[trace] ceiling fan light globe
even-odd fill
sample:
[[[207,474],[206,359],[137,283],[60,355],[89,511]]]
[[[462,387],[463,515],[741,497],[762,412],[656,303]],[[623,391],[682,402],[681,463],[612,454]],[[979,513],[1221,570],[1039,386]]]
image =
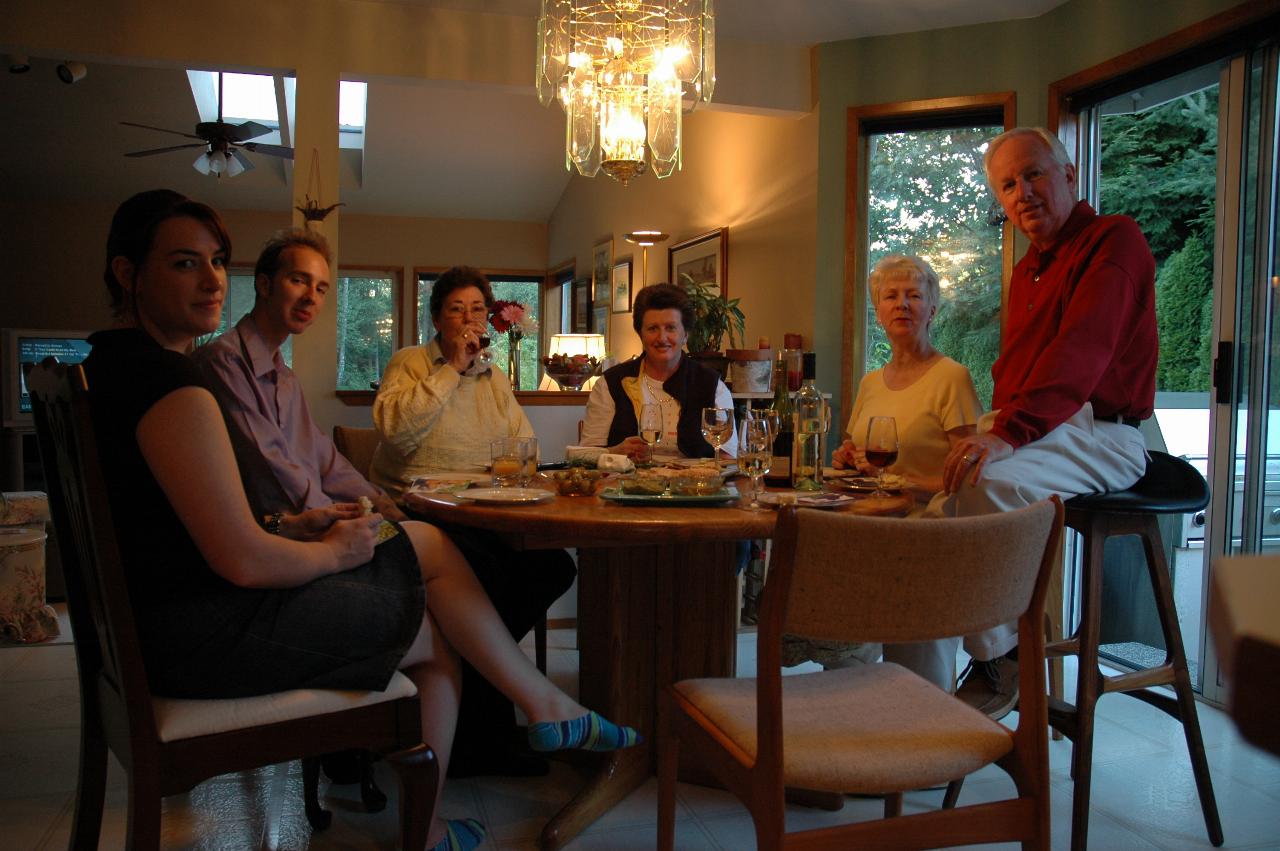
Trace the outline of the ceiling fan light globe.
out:
[[[193,163],[193,167],[202,174],[207,175],[211,173],[210,158],[209,152],[205,151],[200,154]]]

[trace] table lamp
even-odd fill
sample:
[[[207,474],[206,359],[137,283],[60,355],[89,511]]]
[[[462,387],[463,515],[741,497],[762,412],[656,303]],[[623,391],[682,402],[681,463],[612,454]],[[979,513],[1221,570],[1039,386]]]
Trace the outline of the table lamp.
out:
[[[552,335],[549,345],[548,356],[544,361],[545,371],[565,390],[579,390],[590,386],[598,374],[606,354],[604,334],[569,333]],[[588,360],[574,364],[572,358],[576,355],[584,355]]]

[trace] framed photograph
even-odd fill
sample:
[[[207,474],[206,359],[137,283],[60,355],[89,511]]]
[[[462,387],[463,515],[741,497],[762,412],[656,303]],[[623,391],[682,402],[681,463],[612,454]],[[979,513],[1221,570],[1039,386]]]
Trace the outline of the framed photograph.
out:
[[[582,279],[572,283],[572,322],[571,333],[589,333],[591,290],[591,281],[587,279]]]
[[[611,236],[593,247],[592,256],[592,300],[594,305],[606,305],[610,304],[611,286],[611,272],[613,264],[613,241]]]
[[[605,339],[605,350],[609,351],[609,328],[610,306],[606,303],[601,303],[593,308],[592,325],[591,332],[603,335]]]
[[[681,286],[690,280],[695,283],[709,282],[713,284],[712,291],[727,298],[727,252],[728,228],[723,227],[673,244],[668,255],[668,281]]]
[[[614,264],[612,271],[612,286],[611,307],[612,313],[630,313],[632,304],[631,290],[632,286],[632,258],[628,256]]]

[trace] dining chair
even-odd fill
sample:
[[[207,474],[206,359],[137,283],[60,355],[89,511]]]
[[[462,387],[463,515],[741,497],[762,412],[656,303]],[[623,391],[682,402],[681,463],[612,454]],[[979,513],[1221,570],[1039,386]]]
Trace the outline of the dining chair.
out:
[[[674,841],[675,785],[680,758],[706,768],[747,806],[755,823],[757,848],[931,847],[1020,840],[1025,848],[1049,849],[1049,798],[1043,614],[1047,582],[1062,529],[1063,507],[1056,498],[1015,511],[960,519],[891,519],[785,507],[779,514],[774,541],[775,557],[763,593],[755,678],[696,679],[677,682],[664,693],[657,741],[659,785],[658,848],[670,850]],[[784,632],[822,640],[899,642],[929,640],[976,632],[1018,619],[1021,703],[1016,729],[1006,728],[899,665],[884,663],[789,676],[781,675],[781,643]],[[1005,800],[786,834],[784,792],[787,786],[828,792],[890,794],[949,783],[994,762],[1013,778],[1018,795]]]
[[[190,700],[159,697],[149,687],[90,414],[90,400],[81,366],[48,363],[32,368],[27,380],[56,532],[63,544],[68,604],[76,652],[81,704],[80,764],[70,848],[97,849],[104,805],[108,748],[116,757],[128,776],[127,849],[154,849],[160,844],[161,797],[186,792],[210,777],[342,749],[362,748],[387,755],[401,779],[400,825],[402,848],[423,848],[439,782],[436,754],[422,741],[419,701],[415,684],[398,672],[384,692],[301,689],[241,699]],[[316,777],[305,779],[308,815],[323,813],[321,828],[329,820],[316,801]]]
[[[380,439],[377,429],[336,425],[333,428],[333,442],[338,450],[363,477],[369,479],[371,461]],[[545,613],[534,625],[535,664],[544,675],[547,670],[547,638],[548,622]]]

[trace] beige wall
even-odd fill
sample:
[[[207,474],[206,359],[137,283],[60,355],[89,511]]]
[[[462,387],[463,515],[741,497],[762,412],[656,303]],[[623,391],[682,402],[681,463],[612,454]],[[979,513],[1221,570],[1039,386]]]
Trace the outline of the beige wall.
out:
[[[591,180],[574,175],[549,224],[549,259],[553,262],[576,257],[578,278],[590,275],[592,245],[607,236],[613,237],[615,257],[633,255],[633,295],[641,286],[642,249],[623,240],[623,233],[639,229],[658,229],[671,235],[671,241],[649,249],[648,284],[666,280],[669,244],[720,227],[729,227],[728,294],[739,298],[746,317],[746,345],[753,348],[761,335],[780,345],[783,332],[796,331],[811,339],[814,309],[813,298],[817,171],[817,112],[800,118],[753,115],[707,110],[685,115],[683,170],[660,182],[645,174],[625,187],[602,174]],[[611,315],[610,340],[614,356],[626,358],[640,351],[629,314]]]

